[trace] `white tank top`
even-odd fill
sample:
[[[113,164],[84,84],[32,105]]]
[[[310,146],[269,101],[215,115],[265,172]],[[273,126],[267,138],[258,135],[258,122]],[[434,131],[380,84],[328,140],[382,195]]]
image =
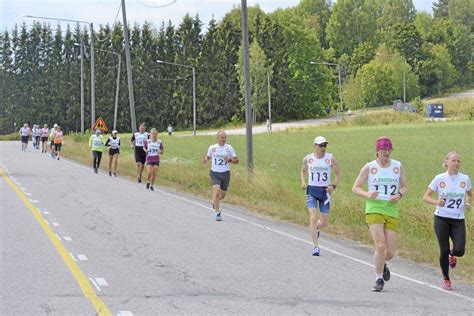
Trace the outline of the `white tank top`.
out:
[[[378,193],[377,200],[383,200],[388,201],[392,195],[398,194],[399,188],[399,182],[400,178],[401,162],[391,159],[389,167],[383,168],[378,164],[376,160],[368,163],[369,168],[368,183],[368,191],[377,191]]]
[[[149,138],[149,134],[146,132],[145,132],[142,134],[138,132],[137,131],[134,135],[135,139],[135,146],[143,147],[144,146],[144,142]]]
[[[331,178],[331,164],[332,154],[327,153],[321,158],[317,158],[314,153],[312,153],[308,155],[307,154],[306,158],[308,170],[308,185],[313,186],[322,187],[326,187],[330,184]]]
[[[109,144],[111,149],[119,149],[120,145],[119,145],[120,143],[120,139],[121,138],[117,137],[114,139],[113,137],[109,137]]]
[[[162,143],[159,139],[155,142],[154,142],[150,139],[148,139],[147,142],[147,151],[148,149],[147,155],[148,157],[159,156],[161,153]]]
[[[429,186],[429,188],[438,193],[438,199],[446,199],[444,207],[437,206],[434,214],[443,217],[458,219],[465,219],[464,213],[466,192],[470,191],[472,186],[470,179],[468,176],[459,172],[457,175],[451,176],[446,172],[436,176]]]
[[[217,143],[218,144],[211,145],[208,149],[207,156],[211,158],[211,170],[215,172],[225,172],[230,171],[230,164],[225,158],[227,155],[227,158],[235,158],[236,154],[232,146],[228,144],[221,146]]]

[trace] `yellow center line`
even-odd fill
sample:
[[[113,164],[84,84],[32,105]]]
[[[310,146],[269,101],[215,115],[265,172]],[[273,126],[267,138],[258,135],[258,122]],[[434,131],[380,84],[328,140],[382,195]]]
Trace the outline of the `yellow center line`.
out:
[[[0,167],[0,174],[13,189],[23,202],[27,206],[42,228],[71,272],[81,289],[85,297],[89,299],[93,305],[98,315],[112,315],[110,311],[103,301],[99,298],[86,277],[74,260],[70,257],[69,253],[60,240],[58,240],[54,232],[46,223],[40,212],[32,204],[23,192],[19,189]]]

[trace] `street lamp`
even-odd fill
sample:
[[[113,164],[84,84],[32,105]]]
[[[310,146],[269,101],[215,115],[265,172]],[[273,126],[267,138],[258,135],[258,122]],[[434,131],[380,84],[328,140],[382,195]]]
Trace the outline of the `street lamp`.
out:
[[[113,51],[109,50],[102,49],[96,48],[96,50],[105,52],[113,54],[117,56],[118,60],[116,86],[115,104],[114,111],[114,119],[113,128],[115,131],[116,127],[118,109],[118,101],[119,95],[120,79],[121,59],[121,55]],[[92,47],[82,44],[82,46],[92,49]],[[74,46],[79,46],[79,44],[75,43]],[[81,57],[82,59],[82,47],[81,48]],[[81,82],[81,90],[82,88],[82,80]],[[82,78],[82,72],[81,74],[81,80]],[[81,59],[81,64],[82,64],[82,60]]]
[[[163,64],[167,64],[172,65],[179,66],[192,69],[193,85],[193,134],[195,137],[196,133],[196,84],[195,71],[195,67],[182,64],[175,63],[162,61],[163,60],[157,60],[158,63]]]
[[[91,95],[91,126],[93,126],[95,122],[95,67],[94,44],[94,38],[93,23],[85,21],[68,19],[60,18],[56,18],[37,16],[27,15],[24,17],[30,18],[59,21],[79,23],[85,24],[90,26],[91,38]],[[83,126],[80,131],[83,132]]]
[[[342,116],[343,109],[342,106],[342,87],[341,78],[340,65],[337,63],[319,62],[317,62],[311,61],[310,64],[317,65],[321,65],[336,66],[337,68],[338,74],[339,90],[339,94],[340,106],[341,118]]]

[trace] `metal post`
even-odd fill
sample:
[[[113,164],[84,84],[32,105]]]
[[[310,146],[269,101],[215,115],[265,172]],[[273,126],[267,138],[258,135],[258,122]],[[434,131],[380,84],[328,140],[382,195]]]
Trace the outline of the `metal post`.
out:
[[[129,95],[130,107],[131,123],[132,131],[133,133],[137,131],[137,126],[135,114],[134,96],[133,89],[132,69],[129,44],[129,38],[127,22],[126,13],[125,0],[121,0],[122,6],[123,25],[124,29],[125,54],[126,58],[126,63],[128,83]]]
[[[251,92],[250,74],[249,51],[248,23],[247,1],[245,0],[241,0],[241,4],[242,36],[243,56],[244,66],[244,94],[246,114],[246,136],[247,158],[247,171],[250,181],[253,174],[253,150],[252,127],[252,123]]]
[[[91,41],[91,129],[95,123],[95,116],[96,118],[95,111],[96,107],[95,106],[95,62],[94,41],[94,36],[93,23],[90,23]]]
[[[81,135],[85,134],[84,133],[84,107],[85,109],[84,102],[84,68],[83,70],[84,64],[84,54],[83,39],[81,36],[80,55],[81,55],[80,62],[80,74],[81,78],[80,83],[81,94],[80,99],[80,115]]]
[[[120,79],[121,61],[121,57],[122,56],[118,55],[118,66],[117,73],[116,92],[115,103],[114,114],[114,118],[113,129],[116,130],[117,117],[118,109],[119,90],[120,84]]]
[[[193,135],[196,136],[196,84],[195,71],[195,67],[192,67],[193,85]]]
[[[271,94],[270,77],[270,73],[267,69],[267,82],[268,106],[268,112],[269,126],[271,132],[272,130],[272,121],[271,104]]]
[[[404,61],[403,68],[403,103],[406,103],[406,64]]]
[[[338,76],[339,88],[339,92],[340,106],[341,118],[343,118],[343,114],[342,97],[342,86],[341,77],[340,66],[341,65],[337,64]]]

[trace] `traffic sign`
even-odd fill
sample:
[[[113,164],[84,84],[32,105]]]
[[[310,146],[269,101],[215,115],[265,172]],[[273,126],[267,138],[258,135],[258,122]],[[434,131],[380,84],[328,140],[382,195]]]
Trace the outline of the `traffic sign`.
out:
[[[102,133],[107,133],[108,131],[107,125],[106,124],[103,118],[100,116],[97,120],[95,124],[94,125],[93,130],[101,129]]]

